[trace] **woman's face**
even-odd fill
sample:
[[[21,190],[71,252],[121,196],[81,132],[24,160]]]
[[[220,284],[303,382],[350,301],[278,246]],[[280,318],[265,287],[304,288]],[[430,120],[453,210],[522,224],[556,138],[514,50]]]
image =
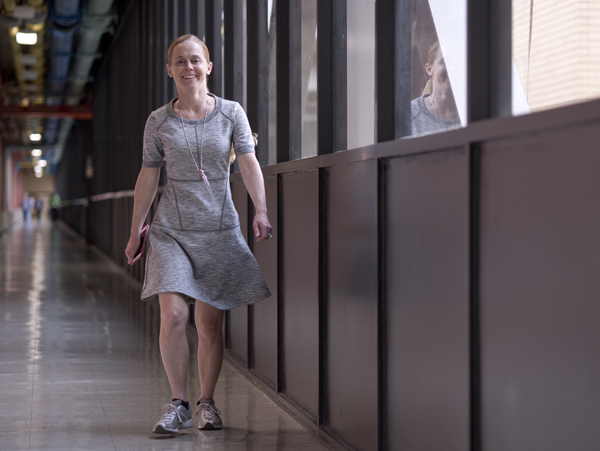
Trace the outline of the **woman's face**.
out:
[[[426,71],[433,79],[433,90],[441,90],[446,92],[451,91],[451,86],[446,67],[445,61],[441,50],[438,51],[437,55],[432,65],[426,64],[425,67]]]
[[[170,77],[174,79],[179,93],[190,90],[194,90],[206,86],[206,79],[212,69],[212,63],[207,63],[203,49],[200,44],[192,40],[187,40],[174,47],[171,63],[167,65],[167,71]]]

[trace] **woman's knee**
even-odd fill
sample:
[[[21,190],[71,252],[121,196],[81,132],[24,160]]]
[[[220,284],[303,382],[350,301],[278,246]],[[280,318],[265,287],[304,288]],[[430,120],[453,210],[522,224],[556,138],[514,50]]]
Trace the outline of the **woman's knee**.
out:
[[[212,342],[217,340],[222,334],[222,321],[215,319],[201,319],[196,322],[197,331],[199,338],[207,340]]]
[[[165,328],[169,329],[185,327],[189,317],[189,308],[186,302],[177,302],[178,300],[174,302],[161,302],[161,328]]]

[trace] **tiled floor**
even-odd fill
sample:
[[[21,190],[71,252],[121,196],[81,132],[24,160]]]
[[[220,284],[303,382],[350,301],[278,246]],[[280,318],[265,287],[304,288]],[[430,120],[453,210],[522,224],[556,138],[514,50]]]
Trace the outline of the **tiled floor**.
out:
[[[170,390],[158,350],[158,302],[141,303],[137,287],[120,270],[58,226],[34,221],[0,237],[0,450],[246,450],[299,450],[306,451],[327,449],[308,432],[226,363],[217,388],[216,403],[223,413],[224,431],[200,432],[194,427],[176,435],[160,436],[151,433],[151,428],[160,416],[158,409],[170,399]],[[193,333],[189,334],[192,359],[188,392],[195,397],[199,392]]]

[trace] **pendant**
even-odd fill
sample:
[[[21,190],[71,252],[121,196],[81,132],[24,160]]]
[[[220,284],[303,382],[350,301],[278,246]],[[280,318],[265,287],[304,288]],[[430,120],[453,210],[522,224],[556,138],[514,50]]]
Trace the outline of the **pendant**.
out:
[[[212,198],[214,199],[210,185],[207,177],[202,169],[200,170],[199,171],[200,175],[204,182],[211,197]]]

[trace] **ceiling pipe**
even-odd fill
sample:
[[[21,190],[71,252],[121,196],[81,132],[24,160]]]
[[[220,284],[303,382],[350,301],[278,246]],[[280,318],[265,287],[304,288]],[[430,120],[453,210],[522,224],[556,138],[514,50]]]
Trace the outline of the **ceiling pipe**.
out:
[[[74,34],[78,27],[81,17],[81,8],[79,0],[56,0],[50,13],[51,31],[51,54],[50,69],[47,80],[47,88],[46,105],[51,106],[60,106],[63,102],[63,97],[67,81],[70,60],[72,55]],[[60,118],[50,118],[45,121],[45,131],[44,135],[46,143],[54,143],[60,138],[59,125]]]
[[[90,78],[90,73],[93,63],[96,58],[101,57],[97,52],[102,36],[107,32],[114,32],[112,25],[113,20],[116,20],[116,16],[109,13],[112,7],[113,0],[90,0],[84,4],[84,11],[82,25],[80,32],[80,39],[76,58],[71,76],[71,84],[68,96],[65,103],[72,106],[80,104],[82,94],[85,87]]]
[[[67,80],[68,71],[73,47],[73,36],[79,24],[80,18],[80,4],[79,0],[56,0],[53,5],[50,15],[51,29],[51,53],[50,70],[47,84],[48,88],[46,103],[50,106],[57,106],[61,104]]]

